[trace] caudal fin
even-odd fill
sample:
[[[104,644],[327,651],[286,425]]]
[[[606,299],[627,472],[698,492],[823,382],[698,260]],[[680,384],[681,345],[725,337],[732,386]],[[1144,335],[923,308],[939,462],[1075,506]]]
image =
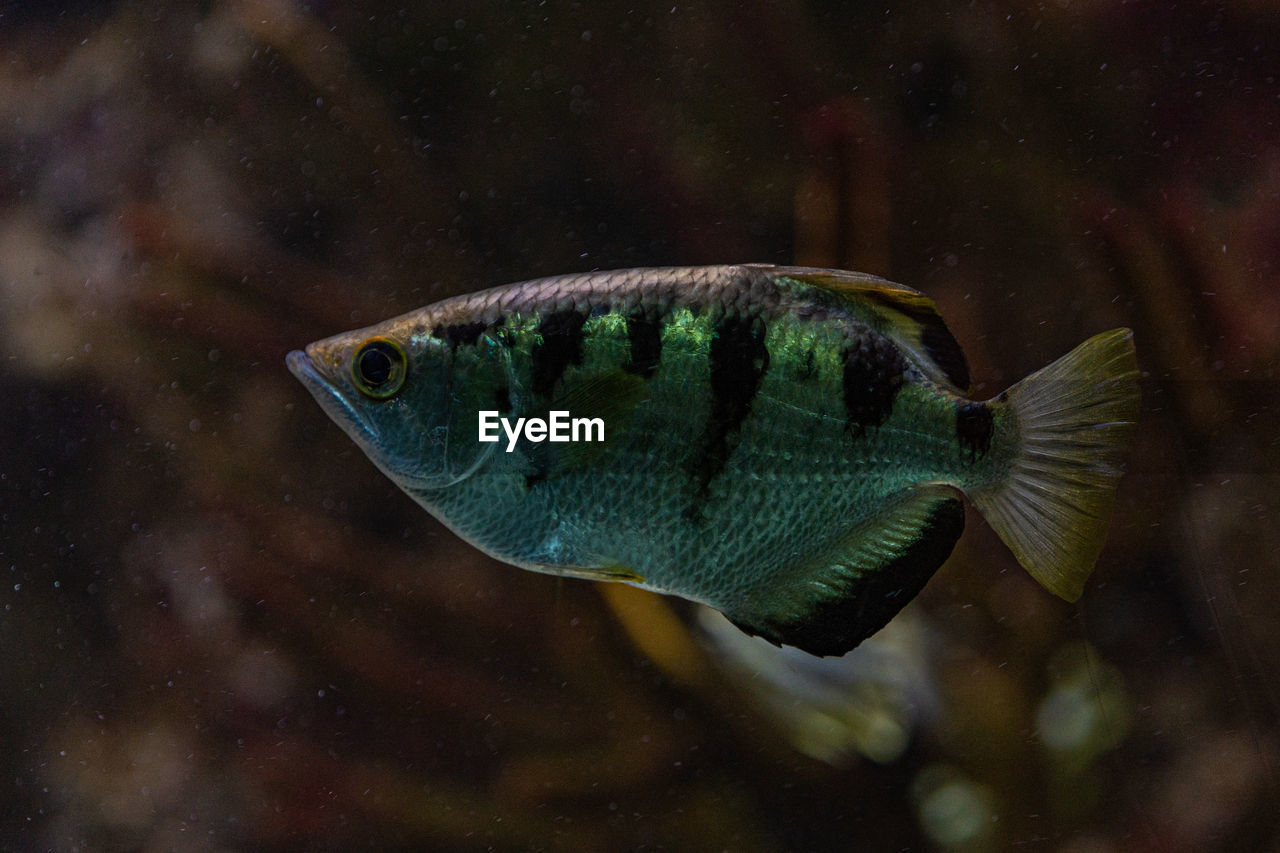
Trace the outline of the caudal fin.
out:
[[[1020,435],[1020,447],[1006,477],[994,486],[969,493],[972,501],[1022,565],[1044,588],[1069,601],[1077,600],[1103,546],[1125,454],[1130,446],[1140,404],[1137,363],[1130,329],[1116,329],[1092,337],[1061,358],[1011,387],[1004,396]]]

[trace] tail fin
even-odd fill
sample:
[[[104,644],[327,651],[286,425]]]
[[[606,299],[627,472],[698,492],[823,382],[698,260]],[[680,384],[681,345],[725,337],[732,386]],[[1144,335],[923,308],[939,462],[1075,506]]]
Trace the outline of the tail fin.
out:
[[[1004,395],[1020,434],[1020,446],[1006,478],[993,486],[970,494],[971,500],[1021,564],[1044,588],[1069,601],[1077,600],[1103,546],[1124,458],[1131,441],[1140,404],[1137,363],[1130,329],[1117,329],[1094,336],[1066,355],[1011,387]]]

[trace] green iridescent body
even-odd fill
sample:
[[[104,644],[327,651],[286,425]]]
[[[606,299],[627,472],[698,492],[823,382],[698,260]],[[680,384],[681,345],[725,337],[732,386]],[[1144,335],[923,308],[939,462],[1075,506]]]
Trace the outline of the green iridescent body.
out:
[[[868,276],[819,270],[740,266],[622,271],[545,279],[450,299],[384,323],[322,341],[290,357],[290,366],[383,471],[457,534],[498,559],[535,571],[625,582],[709,604],[752,632],[820,654],[841,653],[877,629],[914,596],[949,553],[964,524],[958,494],[1007,496],[1009,483],[1022,477],[1027,441],[1018,408],[1001,399],[976,404],[962,394],[968,382],[963,356],[930,302],[915,292]],[[1132,344],[1111,343],[1114,368],[1105,379],[1110,402],[1096,413],[1100,453],[1065,472],[1064,482],[1087,481],[1086,510],[1109,501],[1137,398],[1132,386]],[[505,442],[481,443],[477,429],[480,410],[496,410],[511,421],[559,410],[604,420],[604,443]],[[1036,575],[1060,595],[1076,595],[1102,544],[1099,531],[1088,531],[1085,554],[1072,553],[1060,581]],[[384,360],[395,361],[406,361],[392,395],[384,399]],[[367,379],[383,380],[371,397]]]
[[[606,420],[607,449],[586,466],[571,466],[529,487],[529,451],[545,448],[522,441],[512,454],[496,448],[482,468],[464,481],[439,489],[410,489],[410,493],[462,535],[499,558],[527,568],[557,572],[557,567],[627,567],[646,579],[636,585],[724,607],[804,556],[830,548],[848,526],[868,520],[908,492],[928,483],[950,483],[963,489],[992,478],[1010,458],[1007,445],[977,458],[955,440],[955,397],[918,374],[904,383],[888,420],[856,437],[850,431],[841,402],[841,366],[838,361],[841,330],[784,316],[769,325],[765,342],[771,360],[724,468],[701,493],[697,470],[711,400],[687,391],[708,384],[707,348],[717,320],[680,308],[663,324],[661,361],[643,401],[622,425]],[[566,393],[585,380],[616,371],[628,356],[628,339],[620,315],[613,313],[586,321],[583,365],[568,367],[561,382]],[[527,354],[537,340],[538,316],[509,318],[506,340],[516,354]],[[496,389],[506,378],[494,370],[472,378],[478,387]],[[529,358],[515,358],[516,387],[528,387]],[[535,399],[509,413],[511,417],[534,415],[550,406]]]

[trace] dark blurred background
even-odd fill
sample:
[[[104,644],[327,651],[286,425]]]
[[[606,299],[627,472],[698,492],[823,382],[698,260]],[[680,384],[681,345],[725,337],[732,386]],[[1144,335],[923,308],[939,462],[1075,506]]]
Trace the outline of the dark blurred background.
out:
[[[1280,351],[1280,7],[1268,2],[682,3],[358,3],[210,0],[206,2],[0,2],[0,786],[0,847],[13,850],[578,849],[1050,849],[1076,852],[1280,849],[1277,362]],[[845,661],[820,663],[748,644],[686,606],[625,589],[537,576],[494,563],[452,537],[375,470],[283,368],[288,349],[458,293],[539,275],[599,268],[736,261],[833,265],[886,275],[933,295],[973,362],[978,396],[991,396],[1101,329],[1134,327],[1145,377],[1143,424],[1106,549],[1080,603],[1068,606],[1036,587],[975,514],[954,557],[891,628]]]

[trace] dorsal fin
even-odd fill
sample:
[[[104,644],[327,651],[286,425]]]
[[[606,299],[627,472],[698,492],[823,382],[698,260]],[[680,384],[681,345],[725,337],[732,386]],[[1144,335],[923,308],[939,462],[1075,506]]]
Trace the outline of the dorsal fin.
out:
[[[929,378],[958,392],[967,392],[970,385],[969,369],[963,352],[930,298],[908,287],[871,275],[844,271],[797,267],[762,267],[773,276],[800,283],[837,299],[852,316],[869,325],[907,350]]]
[[[877,631],[911,601],[950,554],[964,527],[964,508],[953,490],[938,485],[919,488],[848,532],[825,551],[810,555],[761,585],[735,606],[720,607],[725,616],[747,633],[761,636],[772,643],[791,645],[818,656],[844,654]]]

